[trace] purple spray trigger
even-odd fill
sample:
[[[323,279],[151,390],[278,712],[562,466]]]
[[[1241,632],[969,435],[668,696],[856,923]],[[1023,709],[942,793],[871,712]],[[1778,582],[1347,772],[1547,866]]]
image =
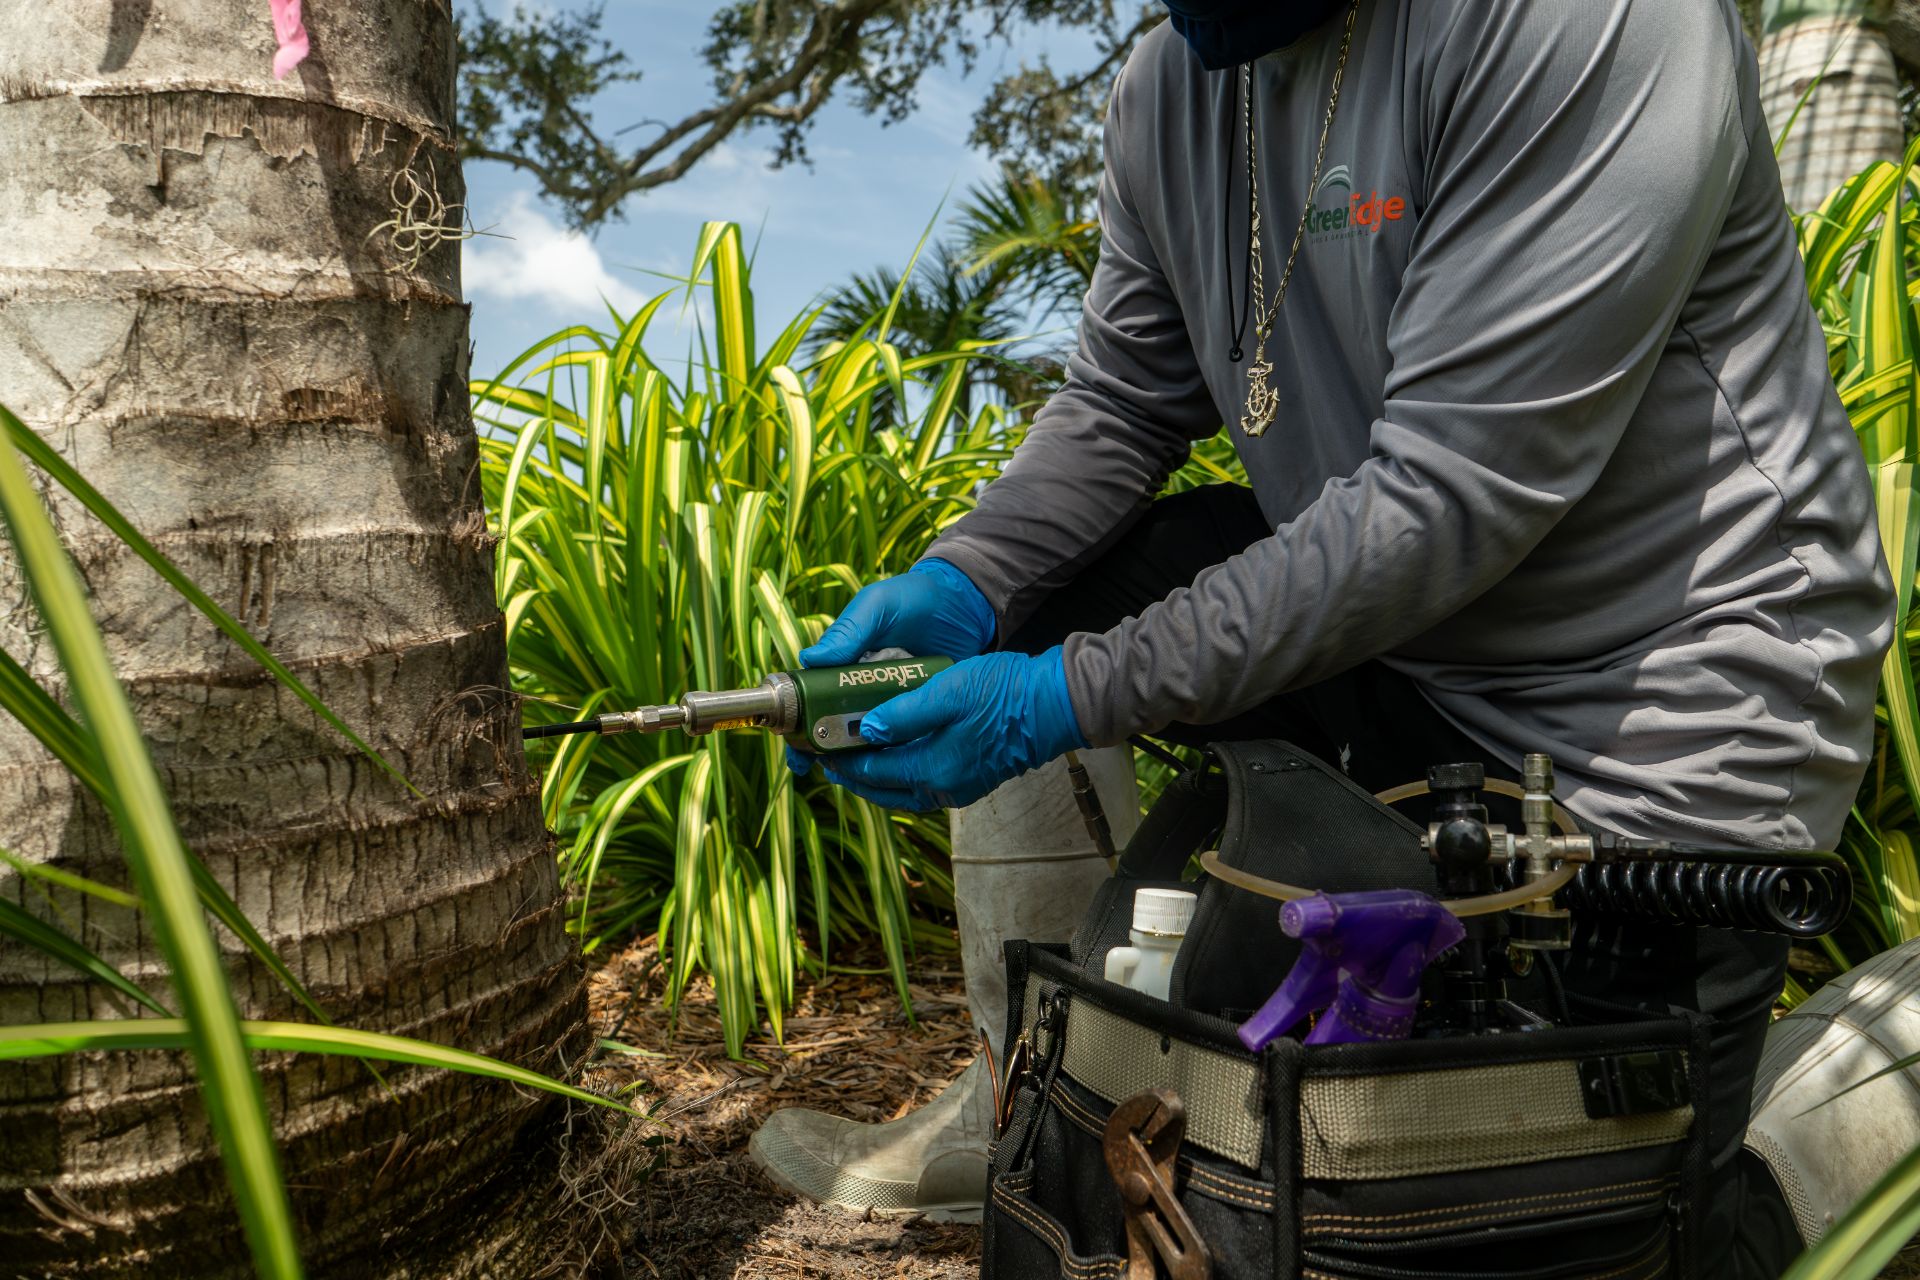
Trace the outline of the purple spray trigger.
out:
[[[1239,1039],[1255,1052],[1288,1031],[1311,1012],[1329,1008],[1307,1041],[1318,1044],[1405,1038],[1412,1028],[1420,977],[1428,963],[1465,936],[1461,922],[1429,895],[1409,890],[1386,890],[1330,895],[1322,893],[1285,903],[1279,915],[1283,932],[1302,941],[1304,950],[1286,979],[1261,1009],[1238,1029]]]

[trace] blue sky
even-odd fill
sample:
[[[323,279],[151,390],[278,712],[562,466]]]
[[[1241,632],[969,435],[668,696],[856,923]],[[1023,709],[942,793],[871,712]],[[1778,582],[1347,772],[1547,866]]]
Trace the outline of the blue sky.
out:
[[[1088,64],[1091,43],[1080,33],[1039,32],[1014,49],[993,43],[970,78],[951,66],[929,68],[920,82],[920,111],[892,127],[837,102],[821,111],[809,140],[812,165],[769,170],[770,133],[738,133],[676,182],[627,200],[624,221],[607,224],[590,238],[567,233],[557,210],[541,201],[534,180],[500,163],[467,164],[468,213],[475,227],[497,233],[465,243],[463,271],[466,295],[473,304],[474,374],[484,377],[537,339],[570,323],[605,323],[602,295],[623,309],[672,285],[649,272],[685,273],[700,225],[708,219],[738,220],[758,252],[753,275],[761,332],[774,332],[821,292],[856,271],[904,264],[944,196],[950,209],[970,184],[992,175],[991,162],[965,142],[975,108],[993,81],[1044,50],[1064,69]],[[603,30],[646,75],[602,96],[592,115],[602,135],[647,118],[675,119],[711,101],[707,69],[698,54],[714,4],[607,0]],[[510,0],[484,0],[495,13],[511,8]]]

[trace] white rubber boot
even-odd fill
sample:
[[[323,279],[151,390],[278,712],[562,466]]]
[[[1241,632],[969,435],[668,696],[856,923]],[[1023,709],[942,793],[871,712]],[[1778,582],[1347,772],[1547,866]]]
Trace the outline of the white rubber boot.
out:
[[[952,858],[957,919],[967,997],[977,1030],[987,1033],[997,1058],[1001,1053],[1007,1013],[1007,988],[1003,947],[1007,940],[1065,942],[1074,934],[1098,886],[1112,871],[1089,835],[1074,799],[1064,757],[1004,785],[974,804],[952,812]],[[1139,823],[1138,795],[1129,747],[1079,751],[1076,756],[1092,778],[1111,830],[1114,849],[1123,849]]]
[[[1824,1106],[1843,1090],[1920,1050],[1920,939],[1897,946],[1836,978],[1770,1028],[1754,1086],[1752,1114],[1745,1145],[1769,1166],[1794,1216],[1803,1241],[1810,1246],[1892,1166],[1920,1144],[1920,1066],[1893,1072]]]
[[[1064,759],[1008,782],[975,804],[952,812],[953,867],[963,970],[971,1013],[998,1050],[1006,1022],[1006,982],[1001,944],[1010,939],[1064,941],[1071,937],[1099,882],[1110,873],[1074,802]],[[750,1141],[749,1155],[776,1184],[816,1201],[884,1213],[921,1212],[936,1221],[979,1222],[986,1185],[987,1147],[992,1135],[992,1088],[985,1062],[977,1059],[931,1103],[895,1121],[867,1125],[804,1108],[786,1108],[771,1115]],[[1079,752],[1105,809],[1116,847],[1123,847],[1139,819],[1130,751],[1116,748]]]

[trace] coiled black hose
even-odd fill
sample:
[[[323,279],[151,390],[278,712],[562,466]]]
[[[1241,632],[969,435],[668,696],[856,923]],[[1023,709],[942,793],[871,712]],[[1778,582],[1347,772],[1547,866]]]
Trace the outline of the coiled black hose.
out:
[[[1851,878],[1843,861],[1831,854],[1740,854],[1715,850],[1713,859],[1638,860],[1588,864],[1562,892],[1560,901],[1575,913],[1774,933],[1796,938],[1814,938],[1832,931],[1844,920],[1852,897]]]

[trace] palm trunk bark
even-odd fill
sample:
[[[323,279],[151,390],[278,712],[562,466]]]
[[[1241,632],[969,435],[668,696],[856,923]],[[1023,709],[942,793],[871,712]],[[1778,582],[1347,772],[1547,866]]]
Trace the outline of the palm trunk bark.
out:
[[[579,960],[565,935],[555,865],[521,753],[490,569],[466,387],[467,331],[456,242],[397,223],[457,224],[463,184],[452,144],[454,49],[448,0],[319,0],[307,9],[313,55],[284,82],[270,78],[274,39],[266,0],[39,0],[13,0],[0,40],[0,395],[419,786],[416,798],[338,739],[71,504],[55,504],[190,844],[340,1023],[413,1035],[555,1069],[580,1057],[583,1003]],[[185,1055],[79,1056],[0,1072],[0,1274],[239,1276],[250,1270]],[[281,1056],[261,1060],[311,1270],[340,1275],[509,1274],[513,1216],[485,1208],[530,1142],[537,1104],[506,1087],[410,1068],[387,1072],[390,1095],[348,1060]],[[126,882],[102,812],[16,724],[0,724],[0,847],[117,884]],[[115,1016],[99,990],[15,948],[0,948],[0,1023]],[[153,941],[129,914],[60,894],[95,949],[159,993],[165,979]],[[233,938],[225,938],[235,988],[249,1017],[304,1016]],[[50,681],[53,665],[13,584],[0,586],[0,644]],[[0,895],[46,907],[1,866]]]
[[[1898,161],[1904,141],[1895,64],[1887,33],[1878,23],[1861,21],[1868,7],[1863,1],[1850,6],[1838,3],[1826,6],[1838,11],[1783,22],[1763,38],[1758,48],[1762,104],[1770,130],[1779,143],[1783,190],[1790,210],[1814,210],[1839,185],[1877,160]]]

